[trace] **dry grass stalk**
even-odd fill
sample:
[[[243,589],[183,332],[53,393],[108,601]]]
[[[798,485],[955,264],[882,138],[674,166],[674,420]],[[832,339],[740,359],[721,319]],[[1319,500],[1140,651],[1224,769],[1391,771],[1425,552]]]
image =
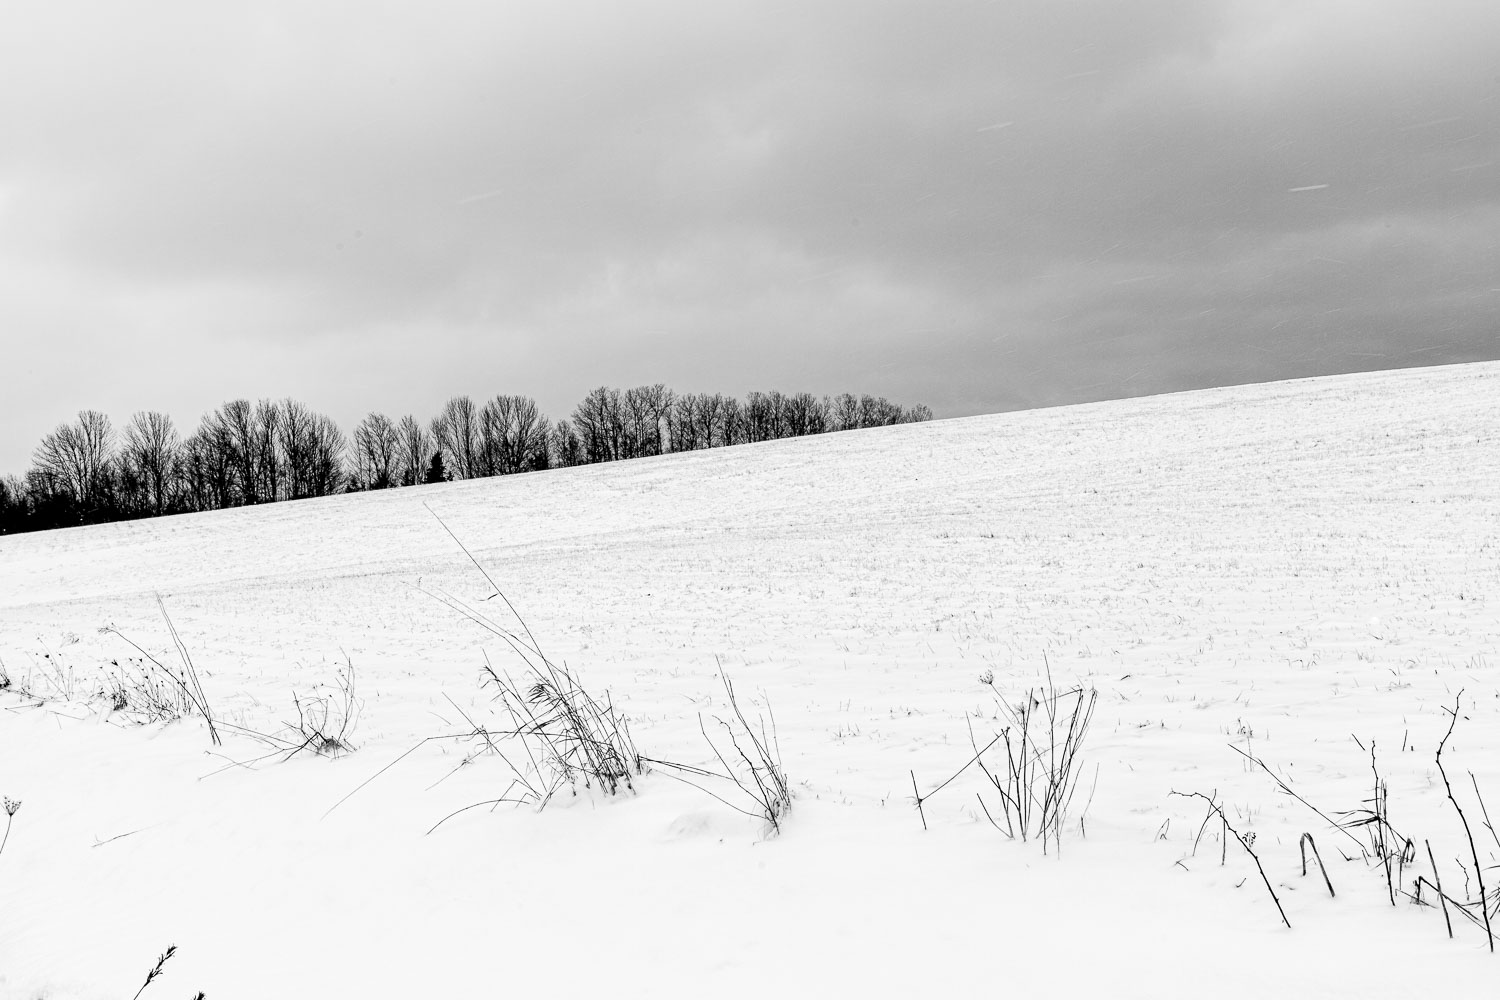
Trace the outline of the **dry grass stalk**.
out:
[[[1307,852],[1310,847],[1314,858],[1322,874],[1331,897],[1335,897],[1336,895],[1326,868],[1311,833],[1304,832],[1299,841],[1299,848],[1301,855],[1303,877],[1307,876]]]

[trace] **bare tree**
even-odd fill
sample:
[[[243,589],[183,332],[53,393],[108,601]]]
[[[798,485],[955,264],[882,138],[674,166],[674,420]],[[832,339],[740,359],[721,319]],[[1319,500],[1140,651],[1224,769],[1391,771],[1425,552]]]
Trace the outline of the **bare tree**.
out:
[[[758,442],[772,439],[773,429],[772,402],[766,394],[758,391],[752,391],[747,395],[744,405],[745,432],[747,440],[751,442]]]
[[[315,416],[307,406],[295,400],[287,399],[280,406],[281,419],[278,427],[277,442],[284,482],[283,495],[284,499],[299,499],[312,496],[313,426]]]
[[[479,475],[480,461],[479,447],[480,443],[479,411],[471,398],[466,395],[450,398],[438,416],[432,423],[432,432],[437,444],[447,455],[446,468],[455,479],[467,479]]]
[[[745,409],[737,398],[730,396],[723,396],[720,404],[721,446],[730,446],[744,443],[748,440],[747,423]]]
[[[528,397],[509,395],[497,395],[482,408],[479,419],[479,472],[484,475],[508,475],[547,467],[547,423],[534,400]]]
[[[56,473],[35,464],[25,475],[24,490],[29,502],[29,514],[32,521],[37,527],[45,529],[75,525],[84,521],[81,507],[76,497]]]
[[[519,471],[538,471],[550,467],[547,443],[548,422],[532,398],[516,396],[512,398],[512,422],[507,440],[506,460]]]
[[[310,452],[308,496],[328,496],[339,492],[345,484],[343,469],[343,456],[346,446],[344,435],[335,422],[323,414],[314,413],[312,417],[309,435]]]
[[[254,473],[254,494],[257,502],[273,502],[284,498],[286,490],[283,456],[279,444],[281,423],[284,417],[282,405],[272,400],[263,399],[256,404],[251,445]]]
[[[299,499],[330,495],[343,489],[345,478],[342,468],[345,439],[343,433],[330,418],[314,411],[296,400],[288,399],[278,405],[280,416],[277,432],[278,459],[282,473],[284,499]]]
[[[622,415],[624,427],[622,459],[662,454],[666,449],[669,435],[668,418],[675,396],[664,384],[657,384],[629,389],[623,395]]]
[[[557,467],[572,467],[585,463],[585,452],[583,444],[572,423],[565,419],[557,421],[550,431],[549,439],[550,465]]]
[[[209,454],[201,427],[183,441],[178,457],[176,477],[182,488],[181,499],[185,509],[193,512],[214,509],[214,497],[211,483]]]
[[[193,460],[205,474],[214,507],[259,504],[302,495],[295,486],[297,449],[288,447],[288,441],[296,442],[305,431],[306,408],[289,400],[281,404],[266,399],[252,405],[247,399],[235,399],[204,416],[194,437]]]
[[[827,429],[828,419],[828,402],[807,392],[800,392],[785,398],[782,407],[783,430],[784,436],[802,436],[822,433]]]
[[[789,430],[787,419],[787,412],[788,398],[778,390],[771,390],[767,395],[769,402],[770,432],[770,439],[775,440],[791,436]]]
[[[705,393],[698,396],[698,417],[701,446],[705,448],[721,447],[725,444],[724,430],[725,410],[725,397],[721,394],[709,394]]]
[[[695,394],[684,394],[676,397],[668,415],[668,432],[670,449],[674,452],[690,451],[705,447],[702,441],[701,407],[699,401],[701,397]]]
[[[816,411],[812,422],[818,427],[810,433],[826,433],[834,430],[833,405],[832,400],[827,395],[816,398]]]
[[[868,395],[862,395],[859,400],[859,426],[863,428],[892,425],[901,422],[902,408],[883,397],[875,397]]]
[[[155,411],[136,412],[125,429],[120,458],[122,477],[136,483],[140,499],[140,512],[149,516],[158,516],[169,512],[174,505],[179,488],[178,480],[181,439],[169,415]]]
[[[552,467],[548,420],[528,397],[518,412],[516,436],[517,452],[523,471],[541,471]]]
[[[843,393],[832,398],[829,403],[829,431],[843,431],[855,429],[859,426],[858,421],[858,398],[848,393]]]
[[[672,451],[696,450],[719,447],[734,443],[741,443],[745,438],[744,418],[745,410],[736,399],[719,394],[685,394],[675,398],[669,411],[669,423],[668,427]]]
[[[27,529],[32,514],[30,499],[25,482],[13,475],[0,476],[0,534],[6,534]]]
[[[356,426],[353,437],[354,479],[362,489],[385,489],[396,485],[396,470],[400,443],[396,425],[384,414],[371,412]]]
[[[669,417],[675,403],[676,396],[674,392],[663,384],[657,383],[646,389],[651,413],[654,436],[653,454],[665,454],[670,446]]]
[[[216,508],[211,471],[210,453],[201,428],[182,443],[176,460],[174,478],[180,486],[179,501],[186,511],[203,511]]]
[[[696,398],[696,430],[695,439],[697,447],[705,449],[719,446],[722,442],[723,414],[724,397],[720,394],[699,393]]]
[[[75,423],[62,425],[45,437],[34,453],[35,467],[54,496],[66,496],[77,507],[80,518],[85,520],[103,507],[107,499],[114,435],[109,417],[97,411],[83,410]]]
[[[926,422],[933,419],[933,414],[930,408],[923,404],[916,404],[912,406],[903,408],[899,422],[904,423]]]
[[[398,450],[396,468],[397,481],[404,487],[422,483],[435,447],[430,433],[410,415],[405,415],[397,426]]]
[[[224,404],[208,418],[213,424],[212,440],[224,453],[233,478],[232,496],[227,505],[249,505],[258,502],[256,470],[256,424],[253,405],[247,399],[236,399]]]
[[[622,395],[619,390],[601,386],[591,391],[575,408],[572,417],[572,424],[580,440],[585,462],[594,463],[616,460],[627,457],[630,447],[628,440]]]
[[[497,396],[480,407],[477,422],[478,431],[473,476],[485,477],[503,474],[507,471],[503,453],[510,417],[510,396]]]

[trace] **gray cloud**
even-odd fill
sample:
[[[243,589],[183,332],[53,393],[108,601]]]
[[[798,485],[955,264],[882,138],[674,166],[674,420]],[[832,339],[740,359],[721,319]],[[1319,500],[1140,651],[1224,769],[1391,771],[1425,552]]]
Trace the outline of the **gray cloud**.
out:
[[[1327,372],[1500,357],[1495,327],[1500,268],[1500,11],[1476,2],[1162,2],[1149,5],[1040,1],[1008,4],[758,3],[264,4],[230,15],[188,3],[28,5],[0,39],[0,313],[8,360],[0,469],[20,470],[38,436],[82,407],[171,410],[184,425],[228,397],[294,394],[348,422],[369,408],[430,414],[449,393],[529,392],[558,417],[591,385],[646,382],[741,392],[754,385],[879,392],[954,414]]]

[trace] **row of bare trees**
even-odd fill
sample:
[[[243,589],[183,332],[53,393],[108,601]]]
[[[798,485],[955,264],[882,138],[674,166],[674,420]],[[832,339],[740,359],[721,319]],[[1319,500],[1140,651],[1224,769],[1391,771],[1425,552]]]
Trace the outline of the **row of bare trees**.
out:
[[[374,411],[362,419],[348,438],[332,419],[295,400],[230,401],[204,416],[194,432],[183,439],[168,415],[155,411],[136,413],[118,435],[106,414],[88,409],[44,437],[25,476],[0,477],[0,534],[325,496],[344,491],[378,489],[518,473],[932,419],[926,406],[904,407],[873,396],[816,397],[808,393],[752,392],[743,400],[720,394],[678,394],[659,384],[622,390],[602,386],[588,393],[568,418],[551,424],[529,396],[498,395],[482,404],[467,396],[452,397],[426,425],[409,414],[396,420]]]
[[[845,395],[819,398],[810,393],[752,392],[743,400],[720,394],[676,394],[660,384],[622,391],[605,387],[594,389],[574,410],[571,422],[562,422],[553,429],[554,456],[577,456],[565,465],[624,459],[863,428],[929,420],[933,416],[927,406],[902,407],[881,397]]]
[[[330,495],[344,488],[347,478],[344,468],[345,439],[335,421],[295,400],[250,402],[236,399],[205,415],[196,430],[184,440],[167,414],[153,411],[136,413],[118,435],[105,414],[89,409],[45,436],[33,455],[33,467],[22,477],[0,478],[0,532],[103,522]]]

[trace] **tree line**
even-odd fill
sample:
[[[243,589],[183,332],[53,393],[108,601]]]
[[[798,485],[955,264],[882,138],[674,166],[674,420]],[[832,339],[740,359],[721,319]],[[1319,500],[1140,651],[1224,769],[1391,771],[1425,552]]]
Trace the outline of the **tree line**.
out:
[[[118,433],[107,415],[90,409],[45,436],[33,453],[33,465],[23,476],[0,476],[0,534],[124,520],[565,467],[932,419],[926,405],[906,407],[869,395],[815,396],[809,393],[751,392],[743,400],[721,394],[679,394],[659,384],[623,390],[603,386],[589,392],[568,417],[551,423],[529,396],[500,395],[481,403],[466,395],[452,398],[425,424],[409,414],[396,420],[376,411],[366,415],[347,436],[335,421],[295,400],[232,400],[203,416],[197,428],[184,439],[168,415],[155,411],[137,412]]]

